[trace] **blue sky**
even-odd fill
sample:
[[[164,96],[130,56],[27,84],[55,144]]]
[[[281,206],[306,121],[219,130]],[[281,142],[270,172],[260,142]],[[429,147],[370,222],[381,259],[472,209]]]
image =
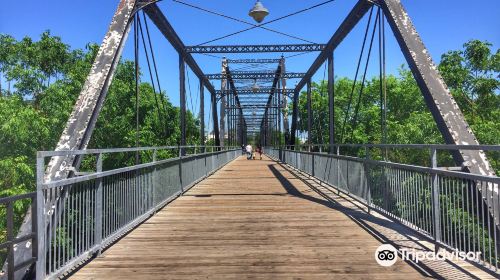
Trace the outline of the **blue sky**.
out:
[[[60,37],[73,48],[84,48],[87,43],[92,42],[100,43],[107,29],[119,0],[52,0],[48,1],[32,0],[21,1],[3,1],[0,13],[0,33],[9,34],[19,39],[27,35],[36,38],[45,30],[50,30],[52,34]],[[496,0],[417,0],[402,0],[418,31],[434,60],[438,63],[441,54],[449,50],[460,49],[465,42],[471,39],[487,40],[492,43],[495,49],[500,48],[500,2]],[[204,13],[168,0],[163,0],[158,4],[186,45],[195,45],[219,36],[243,29],[246,25]],[[267,25],[271,28],[319,43],[326,43],[356,1],[352,0],[338,0],[302,14]],[[174,104],[178,104],[178,57],[173,49],[153,27],[152,37],[162,86]],[[346,39],[335,53],[335,61],[336,75],[353,77],[365,25],[366,17]],[[254,0],[237,1],[231,0],[184,0],[190,3],[244,20],[250,20],[247,14],[249,9],[253,6]],[[255,29],[212,44],[266,44],[301,43],[264,30]],[[321,2],[322,0],[303,0],[299,1],[273,0],[263,0],[264,5],[270,10],[269,20]],[[387,69],[389,73],[395,73],[404,60],[388,26],[387,28]],[[291,72],[305,72],[318,53],[304,55],[287,59],[287,70]],[[199,55],[194,56],[205,73],[216,73],[220,71],[220,59]],[[197,102],[197,80],[191,72],[192,103],[188,97],[189,107],[195,107]],[[132,60],[132,40],[129,39],[123,56]],[[264,54],[251,56],[257,58],[277,58],[282,54]],[[321,67],[314,79],[323,79],[323,67]],[[229,55],[230,58],[251,58],[247,55],[242,56]],[[377,60],[372,60],[372,69],[376,68]]]

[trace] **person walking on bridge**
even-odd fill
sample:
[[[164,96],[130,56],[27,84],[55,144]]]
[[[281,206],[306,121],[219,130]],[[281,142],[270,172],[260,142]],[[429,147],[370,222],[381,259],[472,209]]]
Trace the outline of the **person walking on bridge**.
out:
[[[257,153],[259,153],[260,159],[261,161],[262,159],[263,150],[262,146],[259,145],[257,148]]]
[[[252,158],[252,146],[249,144],[247,144],[246,149],[247,156],[247,160],[253,159]]]

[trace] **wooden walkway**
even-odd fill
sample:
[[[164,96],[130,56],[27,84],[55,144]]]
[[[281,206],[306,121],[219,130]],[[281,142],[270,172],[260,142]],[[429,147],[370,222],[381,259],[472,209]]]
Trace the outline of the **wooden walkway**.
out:
[[[130,233],[73,275],[74,279],[190,279],[255,278],[274,279],[278,278],[329,279],[415,279],[424,277],[410,265],[400,260],[391,267],[381,267],[375,261],[374,252],[381,243],[341,210],[340,206],[318,194],[304,182],[277,163],[268,159],[249,161],[240,157],[194,187]]]

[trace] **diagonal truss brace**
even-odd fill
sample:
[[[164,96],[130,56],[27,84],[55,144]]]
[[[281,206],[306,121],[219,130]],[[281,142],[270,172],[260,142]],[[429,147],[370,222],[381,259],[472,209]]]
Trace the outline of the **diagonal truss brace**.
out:
[[[463,145],[479,145],[478,141],[469,126],[456,102],[450,92],[415,28],[408,14],[399,0],[380,0],[376,2],[381,6],[391,28],[406,59],[418,85],[443,137],[446,144]],[[455,163],[470,172],[483,175],[496,176],[484,152],[480,150],[460,150],[453,153]],[[478,189],[487,205],[492,216],[497,223],[500,221],[500,212],[494,209],[500,209],[499,192],[498,186],[491,184],[484,189],[480,186]],[[491,199],[487,197],[488,192],[493,195]]]

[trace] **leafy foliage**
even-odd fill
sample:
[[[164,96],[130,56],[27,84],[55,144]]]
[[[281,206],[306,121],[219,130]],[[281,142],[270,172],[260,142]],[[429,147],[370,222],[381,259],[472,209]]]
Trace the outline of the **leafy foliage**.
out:
[[[8,35],[0,34],[0,76],[13,83],[13,90],[0,89],[0,197],[15,195],[35,190],[35,156],[37,150],[53,150],[62,132],[98,50],[98,45],[89,44],[85,50],[72,50],[58,37],[46,30],[37,42],[28,37],[18,40]],[[481,144],[499,144],[500,134],[500,98],[499,93],[500,49],[493,54],[490,43],[473,40],[466,43],[463,50],[451,51],[442,56],[439,69],[477,138]],[[387,143],[443,143],[442,138],[416,84],[411,72],[402,66],[399,75],[387,77]],[[367,82],[363,95],[358,99],[359,84],[355,86],[353,98],[350,106],[353,80],[337,77],[335,84],[335,122],[337,143],[382,143],[379,79],[373,78]],[[136,116],[134,63],[128,61],[120,61],[90,143],[91,148],[132,147],[136,145],[135,121]],[[139,123],[140,127],[139,146],[177,145],[180,141],[179,110],[165,97],[167,92],[155,93],[151,85],[147,83],[140,83]],[[328,98],[326,81],[313,84],[312,96],[313,116],[312,143],[328,143]],[[187,117],[187,144],[195,144],[199,138],[199,120],[189,111]],[[424,164],[428,159],[428,154],[403,152],[392,154],[398,161]],[[304,132],[307,128],[306,94],[302,92],[299,102],[299,130]],[[23,201],[15,204],[16,225],[19,225],[30,201]],[[120,164],[133,162],[133,157],[116,160],[104,160],[105,169],[113,168]],[[493,164],[496,170],[500,169],[499,157],[494,157]],[[0,239],[5,235],[5,224],[0,224]],[[5,216],[5,209],[1,208],[0,216]]]
[[[1,89],[0,94],[0,198],[35,191],[35,168],[36,152],[40,150],[53,150],[63,130],[92,65],[98,49],[98,45],[88,44],[85,50],[70,50],[68,45],[64,44],[58,36],[52,36],[48,31],[43,33],[37,42],[28,37],[18,41],[8,35],[0,34],[0,71],[5,79],[13,83],[12,91]],[[131,147],[136,146],[135,76],[134,63],[129,61],[121,61],[118,67],[89,145],[90,148]],[[140,83],[139,119],[139,146],[177,145],[180,141],[179,109],[166,99],[154,92],[150,84]],[[199,136],[198,120],[188,111],[187,116],[187,144],[197,143]],[[16,228],[21,223],[30,201],[25,199],[14,204]],[[129,158],[110,159],[103,161],[105,169],[133,162],[133,155]],[[0,239],[5,238],[5,218],[0,225]],[[89,164],[88,159],[82,162],[82,170]],[[5,217],[5,208],[0,208],[0,216]],[[158,107],[162,110],[162,114],[158,114]],[[157,108],[156,99],[161,102]]]
[[[489,43],[473,40],[464,44],[464,50],[446,52],[442,57],[439,69],[480,144],[499,144],[500,136],[500,79],[500,49],[493,54]],[[411,72],[402,65],[398,76],[391,75],[386,78],[387,96],[387,143],[408,144],[440,144],[444,141],[427,106]],[[359,81],[352,92],[353,80],[337,77],[334,85],[335,97],[335,111],[336,143],[382,143],[380,81],[377,76],[366,82],[363,94],[358,100]],[[312,83],[312,104],[313,114],[312,143],[328,143],[328,91],[326,82]],[[395,153],[396,160],[416,164],[425,164],[428,160],[428,153]],[[307,93],[302,91],[299,101],[299,130],[304,134],[307,130]],[[489,159],[496,171],[500,170],[499,155],[492,155]],[[359,109],[357,115],[355,108],[359,102]],[[449,162],[449,157],[442,159]]]

